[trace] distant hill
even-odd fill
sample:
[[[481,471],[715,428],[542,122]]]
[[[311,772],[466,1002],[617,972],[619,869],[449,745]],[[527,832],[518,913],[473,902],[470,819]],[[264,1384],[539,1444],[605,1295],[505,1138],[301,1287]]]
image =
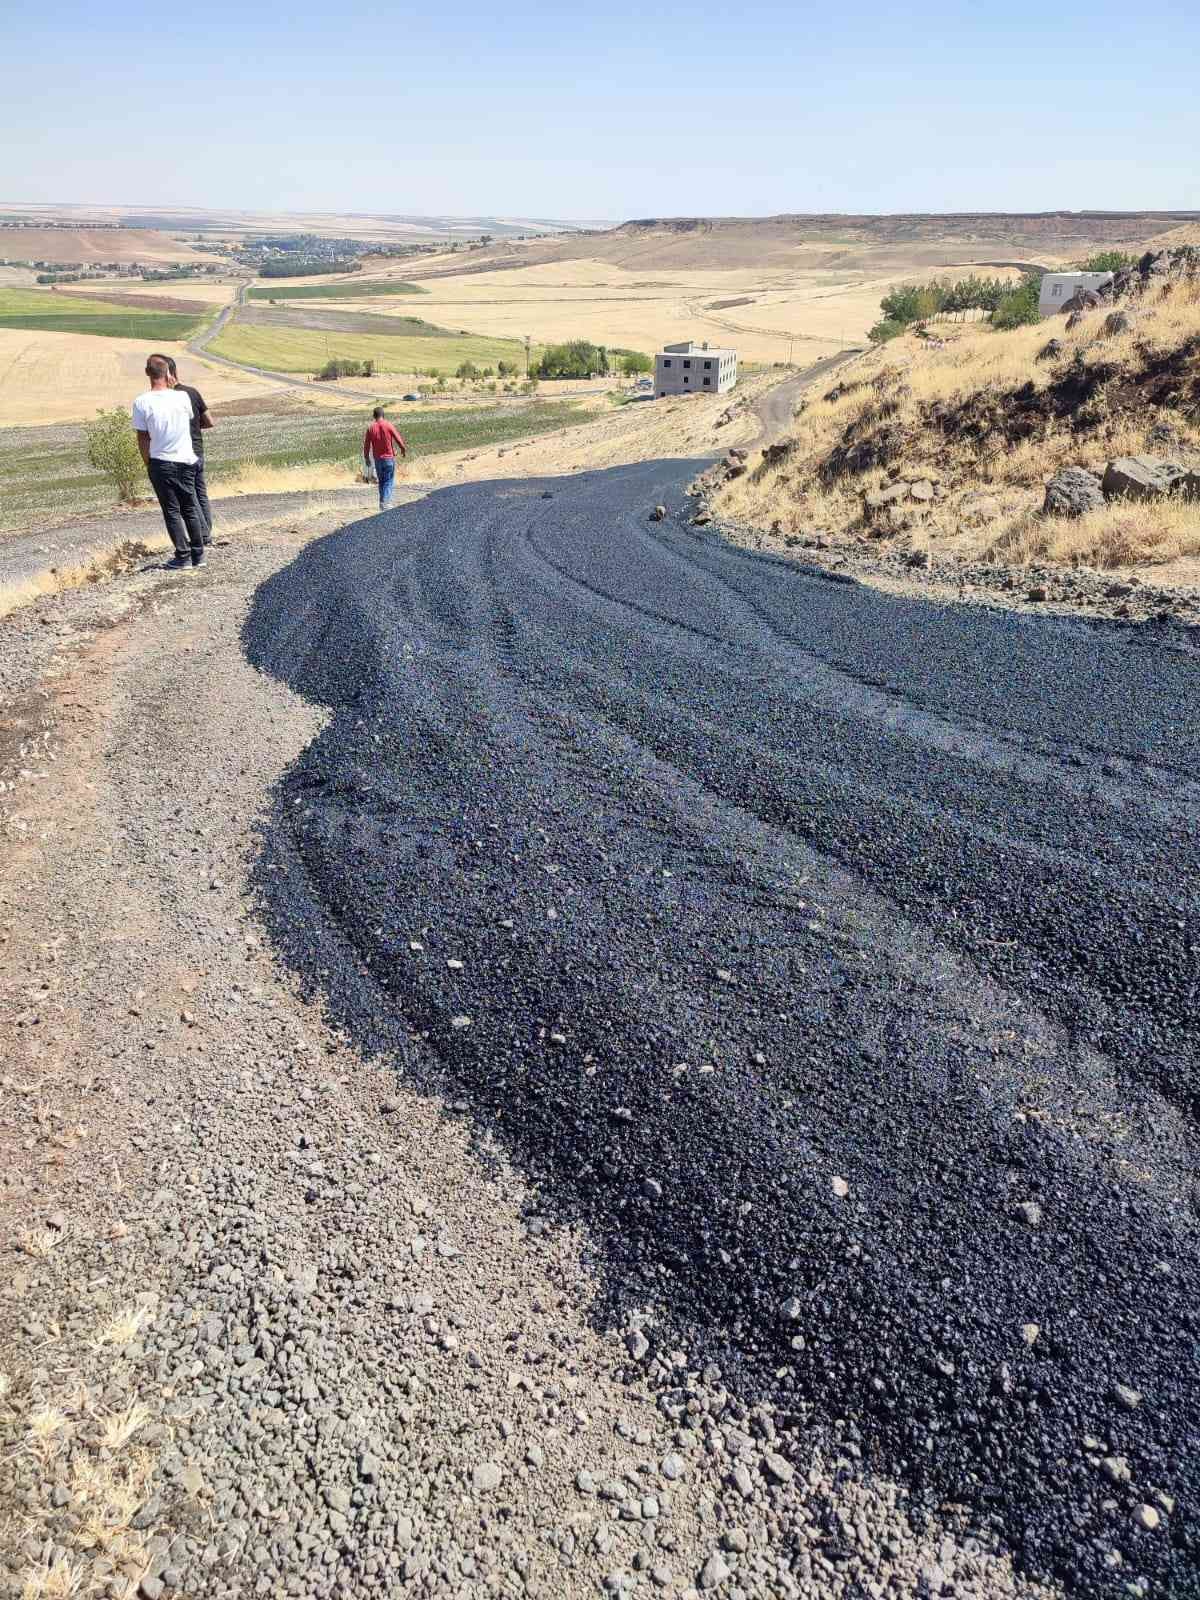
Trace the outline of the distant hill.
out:
[[[601,260],[633,270],[735,270],[745,268],[841,269],[884,273],[971,262],[1049,262],[1075,258],[1101,245],[1131,247],[1172,229],[1200,224],[1200,213],[1183,211],[1109,212],[1054,212],[1027,214],[782,214],[766,217],[668,217],[635,219],[603,231],[577,232],[527,243],[498,242],[489,251],[471,256],[472,272],[583,258]]]
[[[127,228],[49,228],[0,226],[0,257],[6,259],[91,264],[101,262],[170,264],[199,263],[211,260],[164,233],[152,230]]]

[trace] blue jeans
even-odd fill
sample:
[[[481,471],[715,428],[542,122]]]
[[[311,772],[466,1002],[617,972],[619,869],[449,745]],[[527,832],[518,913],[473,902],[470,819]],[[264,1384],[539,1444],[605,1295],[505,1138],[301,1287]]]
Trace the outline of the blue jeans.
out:
[[[380,509],[386,509],[390,506],[395,472],[395,457],[379,457],[374,460],[378,479]]]

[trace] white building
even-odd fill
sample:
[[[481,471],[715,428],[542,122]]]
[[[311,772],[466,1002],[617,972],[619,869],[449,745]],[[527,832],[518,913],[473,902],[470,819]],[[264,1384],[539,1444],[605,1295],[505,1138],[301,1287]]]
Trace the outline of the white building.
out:
[[[731,349],[709,346],[707,342],[700,345],[690,342],[668,344],[656,355],[655,372],[655,393],[660,397],[698,392],[721,393],[733,387],[737,376],[737,353]]]
[[[1066,304],[1078,290],[1083,289],[1098,292],[1101,286],[1111,281],[1113,276],[1111,271],[1097,272],[1076,271],[1072,272],[1048,272],[1042,276],[1039,298],[1039,313],[1043,318],[1061,312]]]

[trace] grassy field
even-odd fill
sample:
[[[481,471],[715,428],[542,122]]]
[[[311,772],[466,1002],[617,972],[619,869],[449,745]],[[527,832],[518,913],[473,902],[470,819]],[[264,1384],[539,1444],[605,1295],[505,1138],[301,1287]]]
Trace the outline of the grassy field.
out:
[[[129,307],[86,296],[73,296],[58,291],[6,288],[0,288],[0,328],[28,331],[46,331],[159,341],[185,340],[202,320],[201,316]]]
[[[287,288],[286,279],[271,287],[253,287],[248,292],[248,298],[257,300],[338,299],[360,299],[370,297],[423,294],[429,292],[422,286],[397,280],[376,279],[363,281],[335,282],[328,284],[305,284]]]
[[[0,534],[29,531],[81,515],[113,510],[115,495],[103,477],[87,465],[82,427],[77,425],[0,429]],[[208,478],[215,484],[241,475],[248,461],[260,467],[285,468],[343,462],[348,470],[359,462],[367,413],[313,411],[306,409],[216,419],[217,427],[205,437]],[[590,414],[567,402],[538,402],[527,405],[488,406],[469,410],[407,410],[392,413],[418,466],[422,457],[527,438],[591,420]]]
[[[245,324],[233,320],[210,345],[211,353],[266,369],[291,373],[315,373],[332,357],[373,361],[377,372],[410,372],[434,369],[451,376],[461,362],[470,360],[480,367],[493,366],[501,359],[524,364],[524,346],[516,340],[467,334],[435,337],[324,332],[308,329]]]

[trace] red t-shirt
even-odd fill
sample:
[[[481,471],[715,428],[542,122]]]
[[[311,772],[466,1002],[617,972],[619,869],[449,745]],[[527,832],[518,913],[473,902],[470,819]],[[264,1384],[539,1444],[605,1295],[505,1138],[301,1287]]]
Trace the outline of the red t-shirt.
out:
[[[394,457],[394,445],[398,445],[403,452],[406,448],[404,441],[391,422],[385,419],[374,420],[366,430],[363,451],[365,457],[369,453],[375,460]]]

